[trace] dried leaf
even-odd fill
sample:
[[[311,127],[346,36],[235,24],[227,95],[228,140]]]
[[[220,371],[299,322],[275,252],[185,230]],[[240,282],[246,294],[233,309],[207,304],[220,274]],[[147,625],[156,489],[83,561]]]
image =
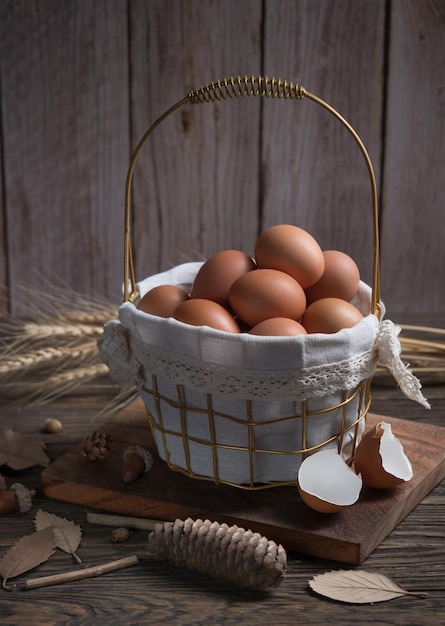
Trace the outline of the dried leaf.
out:
[[[317,593],[335,600],[348,603],[371,603],[387,601],[399,597],[407,595],[413,595],[421,597],[428,595],[420,592],[410,592],[406,590],[393,580],[387,576],[372,572],[361,570],[337,570],[314,576],[309,582],[309,586]]]
[[[29,436],[18,433],[9,428],[0,428],[0,465],[6,464],[11,468],[15,470],[20,470],[29,468],[35,465],[41,465],[45,466],[49,464],[49,459],[44,450],[44,443],[33,439]]]
[[[40,509],[36,514],[34,521],[34,525],[37,531],[49,527],[53,529],[57,548],[62,550],[72,555],[76,562],[80,563],[82,562],[76,553],[82,537],[82,529],[72,521],[44,511]]]
[[[32,569],[47,560],[54,552],[56,548],[54,533],[52,529],[48,527],[23,537],[5,553],[0,562],[0,575],[3,580],[3,588],[9,590],[13,589],[16,585],[6,585],[8,580]]]

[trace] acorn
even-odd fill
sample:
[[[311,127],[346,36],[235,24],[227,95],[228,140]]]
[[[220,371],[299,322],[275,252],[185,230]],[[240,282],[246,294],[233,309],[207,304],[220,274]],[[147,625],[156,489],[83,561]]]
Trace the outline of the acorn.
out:
[[[118,527],[120,528],[113,529],[111,533],[111,540],[115,543],[124,542],[128,540],[130,536],[130,532],[128,528],[122,527]]]
[[[35,494],[35,490],[28,490],[25,486],[20,483],[14,483],[9,489],[5,490],[0,493],[0,515],[7,515],[16,512],[26,513],[31,509],[32,503],[32,498]]]
[[[44,423],[44,431],[48,433],[54,434],[59,433],[63,431],[63,427],[62,423],[59,419],[53,418],[47,418]]]
[[[136,480],[145,473],[149,471],[153,464],[153,458],[150,452],[144,448],[138,445],[130,445],[124,452],[124,462],[122,468],[122,477],[124,482],[132,482]]]

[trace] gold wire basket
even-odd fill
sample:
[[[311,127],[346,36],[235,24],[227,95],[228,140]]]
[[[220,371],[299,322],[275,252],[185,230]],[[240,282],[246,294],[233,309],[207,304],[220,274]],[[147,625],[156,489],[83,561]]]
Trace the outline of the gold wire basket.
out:
[[[335,448],[348,462],[352,462],[354,451],[363,430],[370,403],[371,373],[351,389],[344,389],[334,397],[310,398],[294,402],[283,402],[284,409],[277,415],[275,402],[265,410],[264,401],[253,398],[238,400],[203,390],[190,390],[183,384],[173,380],[165,381],[156,374],[147,372],[140,393],[146,404],[149,422],[160,456],[172,470],[182,472],[191,478],[235,486],[242,489],[259,489],[296,484],[299,463],[308,455],[326,446]],[[371,160],[359,136],[344,118],[328,104],[299,85],[284,80],[258,76],[245,76],[216,81],[192,91],[158,118],[146,132],[134,151],[127,174],[125,199],[124,268],[124,303],[135,305],[141,295],[135,277],[131,240],[131,185],[137,159],[144,144],[160,123],[185,104],[213,103],[222,100],[250,96],[292,100],[310,99],[331,113],[346,129],[357,143],[365,161],[371,186],[373,233],[373,268],[369,313],[381,320],[379,268],[379,236],[377,195],[375,177]],[[315,434],[320,422],[330,425],[330,431],[318,440]]]

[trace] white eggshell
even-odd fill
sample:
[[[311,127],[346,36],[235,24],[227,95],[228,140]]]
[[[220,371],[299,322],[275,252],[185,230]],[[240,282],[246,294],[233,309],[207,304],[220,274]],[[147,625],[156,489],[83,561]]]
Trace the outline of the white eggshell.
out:
[[[352,470],[338,453],[333,450],[327,449],[315,453],[309,456],[301,463],[298,474],[298,481],[300,490],[323,501],[340,507],[352,505],[358,500],[362,486],[362,478]]]
[[[401,442],[396,438],[392,432],[391,425],[385,422],[379,423],[383,431],[380,441],[380,453],[383,469],[390,474],[405,481],[409,481],[413,476],[413,471],[411,463],[404,452]]]

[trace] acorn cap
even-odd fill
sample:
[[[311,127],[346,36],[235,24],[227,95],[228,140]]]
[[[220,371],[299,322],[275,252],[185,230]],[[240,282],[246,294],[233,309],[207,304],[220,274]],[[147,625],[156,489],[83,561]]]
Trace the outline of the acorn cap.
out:
[[[143,459],[145,467],[144,473],[148,472],[151,468],[153,464],[153,457],[151,453],[146,449],[141,446],[137,445],[132,445],[127,447],[123,456],[125,462],[131,454],[135,454],[139,456]]]
[[[19,505],[19,509],[21,513],[26,513],[31,509],[32,505],[32,498],[35,494],[35,491],[27,489],[23,484],[19,483],[15,483],[11,485],[10,489],[14,491],[17,497]]]

